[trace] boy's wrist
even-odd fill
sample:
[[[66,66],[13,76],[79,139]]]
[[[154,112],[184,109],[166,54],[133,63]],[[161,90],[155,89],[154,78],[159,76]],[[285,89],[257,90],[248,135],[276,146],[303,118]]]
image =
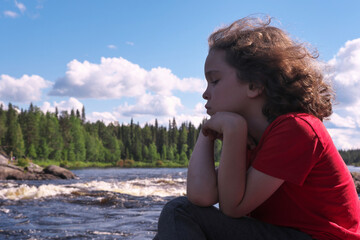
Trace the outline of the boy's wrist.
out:
[[[247,124],[246,120],[242,116],[237,114],[233,114],[226,122],[223,127],[223,135],[232,134],[238,134],[242,132],[247,133]]]

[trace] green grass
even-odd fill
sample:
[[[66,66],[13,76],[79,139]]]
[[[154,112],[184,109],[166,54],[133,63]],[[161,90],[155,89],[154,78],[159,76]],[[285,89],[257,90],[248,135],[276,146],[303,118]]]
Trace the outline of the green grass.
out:
[[[80,161],[70,162],[61,162],[53,160],[32,160],[32,162],[42,167],[46,167],[50,165],[55,165],[68,168],[70,169],[87,168],[102,168],[117,167],[121,168],[115,163],[97,162],[84,162]],[[183,164],[167,160],[155,162],[144,162],[129,160],[130,164],[122,167],[125,168],[186,168],[188,164]]]
[[[42,167],[46,167],[50,165],[55,165],[59,166],[60,162],[53,160],[32,160],[33,163],[38,165]]]
[[[65,167],[70,169],[83,168],[99,168],[114,167],[114,165],[113,163],[95,162],[83,162],[79,161],[71,162],[66,162],[66,163],[53,160],[33,160],[33,164],[34,163],[42,167],[46,167],[50,165],[55,165]]]

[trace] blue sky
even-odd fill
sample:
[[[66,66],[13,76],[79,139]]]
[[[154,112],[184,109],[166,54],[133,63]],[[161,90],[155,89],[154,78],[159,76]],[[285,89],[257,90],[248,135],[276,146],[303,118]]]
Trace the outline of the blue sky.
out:
[[[27,109],[31,101],[44,111],[67,110],[85,106],[88,121],[102,120],[107,123],[114,121],[128,123],[131,118],[142,124],[148,122],[152,123],[156,117],[160,123],[165,124],[174,116],[178,122],[191,121],[197,125],[205,116],[204,103],[201,94],[205,88],[203,66],[207,53],[207,37],[216,28],[248,15],[259,13],[271,15],[294,39],[308,42],[319,51],[321,60],[332,68],[331,76],[337,95],[337,101],[332,118],[325,123],[338,148],[347,149],[360,147],[360,16],[358,12],[360,1],[305,0],[301,1],[268,0],[256,1],[208,1],[202,0],[192,1],[108,0],[104,1],[96,0],[0,0],[0,102],[6,105],[10,102],[21,108]]]

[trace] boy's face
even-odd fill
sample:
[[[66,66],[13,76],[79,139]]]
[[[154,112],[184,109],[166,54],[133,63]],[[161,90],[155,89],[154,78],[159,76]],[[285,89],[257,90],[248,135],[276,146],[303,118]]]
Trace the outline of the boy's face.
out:
[[[248,107],[248,103],[249,99],[247,93],[249,86],[247,83],[242,83],[238,78],[236,69],[225,62],[225,51],[221,50],[211,50],[208,55],[205,64],[205,76],[208,84],[203,96],[203,98],[208,101],[205,106],[209,115],[211,116],[217,112],[233,112],[244,116]]]

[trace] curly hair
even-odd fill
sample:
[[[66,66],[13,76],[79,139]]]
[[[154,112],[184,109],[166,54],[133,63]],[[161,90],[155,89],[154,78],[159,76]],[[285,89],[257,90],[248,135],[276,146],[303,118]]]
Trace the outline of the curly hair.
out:
[[[209,45],[209,51],[214,50],[224,50],[226,54],[226,62],[231,66],[237,69],[237,74],[240,81],[244,81],[250,83],[249,87],[262,87],[266,96],[266,101],[263,107],[262,112],[270,122],[280,115],[291,112],[302,112],[311,114],[317,117],[321,120],[328,117],[332,114],[332,104],[334,97],[334,93],[331,86],[324,79],[324,75],[317,60],[318,56],[316,51],[310,52],[305,45],[294,41],[282,30],[274,26],[270,26],[271,18],[267,17],[263,19],[247,17],[239,20],[226,27],[221,28],[212,33],[208,39]]]

